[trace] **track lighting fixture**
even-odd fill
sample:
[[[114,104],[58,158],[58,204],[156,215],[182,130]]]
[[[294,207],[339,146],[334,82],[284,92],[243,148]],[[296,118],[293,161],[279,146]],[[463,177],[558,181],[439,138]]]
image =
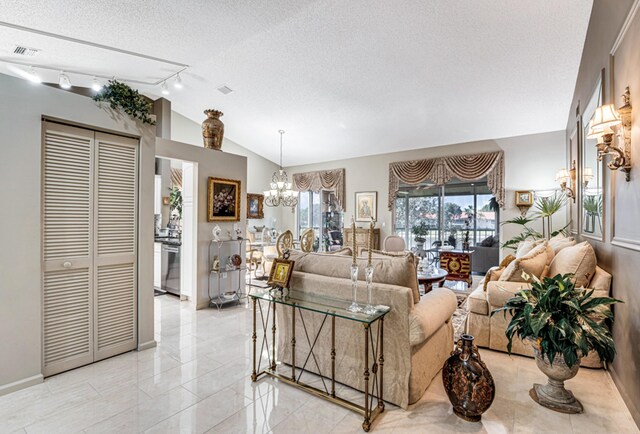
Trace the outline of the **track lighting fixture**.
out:
[[[70,89],[71,87],[71,83],[68,77],[64,72],[65,71],[61,71],[59,77],[59,86],[64,89]]]
[[[170,92],[169,91],[166,81],[164,81],[161,86],[161,93],[164,95],[169,95]]]
[[[174,87],[177,89],[182,89],[183,87],[182,81],[179,72],[176,76],[174,83]]]
[[[103,87],[102,83],[94,76],[92,82],[91,88],[96,92],[99,92]]]

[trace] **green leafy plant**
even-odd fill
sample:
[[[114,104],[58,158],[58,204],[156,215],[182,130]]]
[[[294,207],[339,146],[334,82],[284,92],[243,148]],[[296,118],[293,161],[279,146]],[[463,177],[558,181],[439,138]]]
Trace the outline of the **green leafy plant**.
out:
[[[177,211],[179,219],[182,219],[182,207],[183,203],[182,192],[178,187],[173,187],[170,191],[170,207],[172,211],[175,210]]]
[[[561,234],[567,235],[567,229],[570,223],[559,229],[553,230],[552,216],[562,208],[566,200],[564,193],[556,194],[550,197],[542,197],[536,198],[535,205],[536,212],[530,215],[519,216],[502,222],[501,225],[513,224],[521,226],[521,233],[503,243],[501,247],[505,248],[516,249],[519,243],[529,239],[535,240],[543,238],[549,238]],[[541,221],[543,231],[542,233],[532,228],[531,224],[540,221]]]
[[[93,98],[94,101],[101,102],[108,102],[112,110],[121,110],[132,118],[139,120],[144,124],[155,125],[156,123],[152,116],[152,104],[148,101],[136,90],[124,83],[114,80],[109,80],[107,84]]]
[[[602,212],[602,198],[601,194],[596,196],[585,196],[583,200],[583,208],[586,213],[590,216],[600,216]]]
[[[594,349],[602,361],[611,362],[616,354],[614,342],[609,329],[604,323],[606,319],[613,320],[612,311],[607,306],[622,301],[613,298],[605,297],[592,297],[594,291],[576,287],[571,274],[553,276],[552,278],[546,277],[541,281],[533,276],[530,289],[523,289],[507,301],[504,306],[493,311],[492,315],[499,312],[510,313],[512,317],[505,331],[508,341],[507,349],[510,355],[514,336],[523,340],[528,339],[536,342],[543,356],[553,363],[556,354],[562,354],[569,368],[579,362],[581,356],[585,356]]]
[[[411,229],[412,234],[415,235],[415,240],[420,242],[424,242],[425,238],[424,237],[428,234],[429,230],[429,228],[428,224],[424,221],[420,221],[418,224],[414,225]]]

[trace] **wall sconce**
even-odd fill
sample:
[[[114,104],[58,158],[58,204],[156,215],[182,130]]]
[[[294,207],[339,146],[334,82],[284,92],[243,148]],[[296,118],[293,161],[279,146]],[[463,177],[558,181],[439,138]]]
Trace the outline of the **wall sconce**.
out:
[[[576,172],[575,159],[572,163],[570,170],[563,168],[559,169],[556,175],[556,180],[560,185],[561,190],[566,193],[567,197],[571,198],[575,204],[576,198],[575,182],[576,180]]]
[[[613,157],[606,165],[612,170],[622,170],[626,175],[625,180],[630,182],[631,160],[631,117],[632,107],[630,103],[630,94],[628,86],[622,96],[624,104],[617,111],[612,104],[609,104],[598,107],[595,112],[593,117],[589,123],[587,138],[592,139],[597,139],[598,159],[600,162],[607,154]],[[613,138],[616,133],[611,127],[616,127],[618,139],[622,141],[622,146],[616,146],[613,142]]]

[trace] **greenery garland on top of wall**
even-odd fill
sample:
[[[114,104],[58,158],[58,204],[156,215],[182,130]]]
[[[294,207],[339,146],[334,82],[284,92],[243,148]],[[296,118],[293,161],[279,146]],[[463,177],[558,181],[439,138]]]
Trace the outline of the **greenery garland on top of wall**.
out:
[[[152,116],[152,104],[145,99],[139,92],[126,84],[115,80],[109,80],[107,85],[104,86],[101,91],[94,96],[93,100],[99,102],[108,102],[113,110],[121,110],[132,118],[139,120],[144,124],[155,125],[156,121]]]

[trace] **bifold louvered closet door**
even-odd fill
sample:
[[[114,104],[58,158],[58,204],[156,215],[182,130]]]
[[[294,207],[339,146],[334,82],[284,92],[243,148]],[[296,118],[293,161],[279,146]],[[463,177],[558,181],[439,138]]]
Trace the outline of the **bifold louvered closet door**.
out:
[[[137,260],[138,144],[137,140],[44,121],[43,174],[43,319],[44,376],[51,375],[135,348],[137,319],[137,279],[136,270]]]

